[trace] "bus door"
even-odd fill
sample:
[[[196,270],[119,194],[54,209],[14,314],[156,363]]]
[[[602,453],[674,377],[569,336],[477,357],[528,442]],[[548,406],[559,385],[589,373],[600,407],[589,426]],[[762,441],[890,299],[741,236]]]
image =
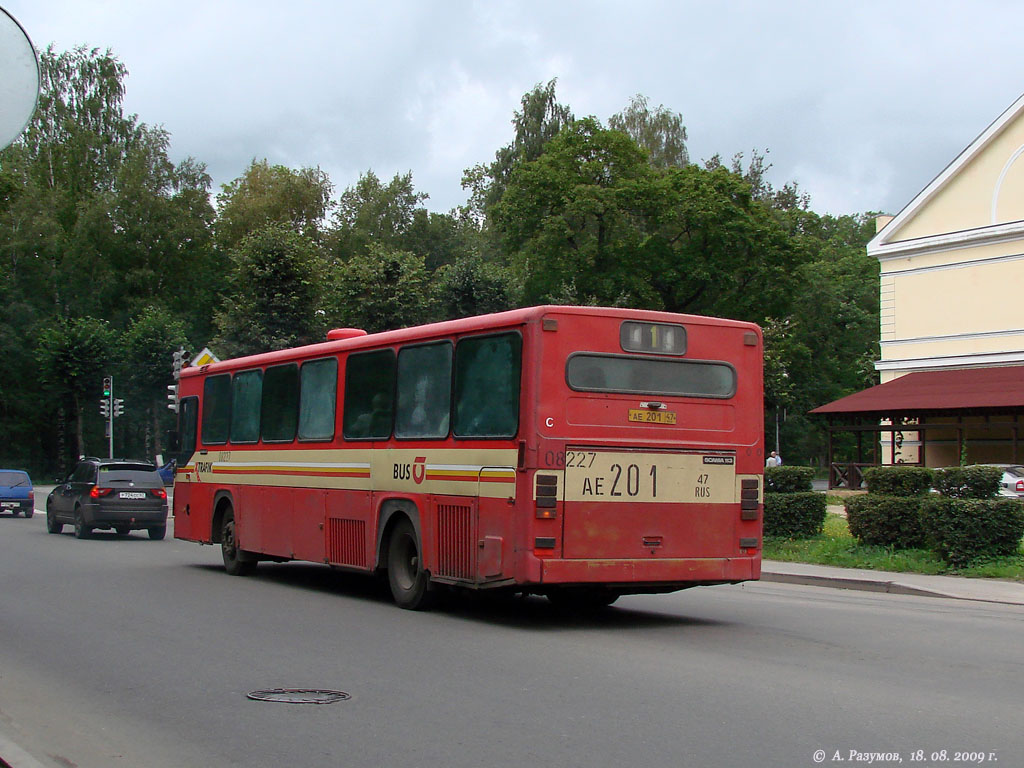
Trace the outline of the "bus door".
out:
[[[570,447],[566,452],[564,503],[563,557],[573,559],[614,559],[704,557],[725,555],[732,551],[734,534],[731,519],[736,493],[735,454],[722,451],[648,451],[617,448]]]

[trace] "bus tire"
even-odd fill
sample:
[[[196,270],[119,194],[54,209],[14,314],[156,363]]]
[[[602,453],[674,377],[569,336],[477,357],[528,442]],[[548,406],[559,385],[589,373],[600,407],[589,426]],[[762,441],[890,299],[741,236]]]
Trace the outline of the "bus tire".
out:
[[[430,607],[433,601],[433,595],[429,583],[429,573],[422,568],[421,549],[417,534],[412,524],[406,517],[397,522],[390,536],[388,547],[388,579],[394,602],[401,608],[411,610],[422,610]]]
[[[244,576],[252,574],[255,570],[257,562],[238,547],[235,532],[235,524],[232,510],[228,509],[224,514],[221,531],[221,541],[222,557],[225,569],[229,575],[238,576]]]

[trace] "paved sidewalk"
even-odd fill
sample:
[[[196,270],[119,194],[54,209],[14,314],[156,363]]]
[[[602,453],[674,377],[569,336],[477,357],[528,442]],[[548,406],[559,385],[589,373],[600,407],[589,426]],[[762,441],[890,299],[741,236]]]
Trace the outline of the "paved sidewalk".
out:
[[[990,579],[978,579],[948,576],[937,576],[825,566],[764,560],[762,564],[762,580],[767,581],[899,594],[940,597],[1024,606],[1024,583]]]

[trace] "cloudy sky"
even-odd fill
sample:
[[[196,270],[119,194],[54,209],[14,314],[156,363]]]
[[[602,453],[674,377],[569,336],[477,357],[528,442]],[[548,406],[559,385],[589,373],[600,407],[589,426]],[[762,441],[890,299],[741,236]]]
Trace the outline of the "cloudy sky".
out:
[[[578,116],[593,115],[605,122],[637,93],[684,116],[691,159],[766,151],[775,186],[794,180],[810,195],[812,210],[837,214],[876,211],[896,213],[1024,91],[1019,35],[1024,26],[1024,5],[1017,0],[899,2],[651,0],[293,0],[272,3],[265,0],[0,0],[41,50],[51,43],[60,51],[82,44],[110,50],[128,66],[126,108],[148,124],[162,125],[171,133],[173,159],[191,156],[207,164],[216,187],[239,176],[253,158],[294,167],[320,166],[340,192],[370,168],[383,179],[411,170],[416,189],[429,194],[428,209],[444,212],[466,200],[460,181],[464,168],[493,159],[495,150],[513,139],[510,121],[524,91],[557,77],[557,96]]]

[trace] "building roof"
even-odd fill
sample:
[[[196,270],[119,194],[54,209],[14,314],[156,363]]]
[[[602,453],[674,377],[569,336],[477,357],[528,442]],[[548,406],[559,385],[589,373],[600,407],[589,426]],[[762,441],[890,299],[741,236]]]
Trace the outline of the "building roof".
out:
[[[925,207],[943,189],[990,145],[1008,126],[1024,114],[1024,95],[1021,95],[941,172],[874,236],[867,246],[868,255],[881,258],[891,253],[960,243],[966,240],[977,241],[1020,237],[1023,226],[1021,220],[998,224],[994,219],[989,226],[983,226],[976,230],[937,235],[932,237],[919,238],[913,241],[899,241],[899,233],[902,227]]]
[[[812,414],[849,416],[860,415],[882,418],[891,415],[915,415],[969,411],[999,411],[1024,410],[1024,366],[995,367],[914,372],[837,400],[812,410]]]

